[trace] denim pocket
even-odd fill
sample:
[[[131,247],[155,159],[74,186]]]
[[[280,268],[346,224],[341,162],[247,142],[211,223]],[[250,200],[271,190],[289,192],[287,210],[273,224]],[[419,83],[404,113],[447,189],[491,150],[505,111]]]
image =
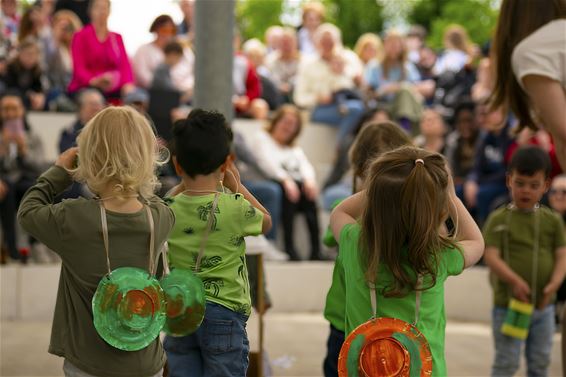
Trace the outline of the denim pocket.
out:
[[[205,318],[203,323],[204,329],[204,346],[208,352],[215,354],[225,353],[231,351],[232,347],[231,340],[232,336],[233,320],[223,320],[209,319]]]
[[[190,344],[192,343],[190,337],[193,335],[187,335],[189,336],[180,337],[166,336],[163,343],[164,348],[167,353],[184,354],[188,353],[190,349]]]

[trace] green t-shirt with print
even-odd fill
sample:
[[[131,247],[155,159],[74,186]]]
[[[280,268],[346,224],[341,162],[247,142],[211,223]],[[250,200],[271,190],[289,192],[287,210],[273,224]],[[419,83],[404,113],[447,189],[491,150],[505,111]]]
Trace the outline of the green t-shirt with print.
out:
[[[563,221],[558,214],[546,207],[542,206],[536,211],[523,211],[506,207],[499,208],[488,217],[483,233],[486,247],[494,247],[498,249],[500,256],[511,269],[520,276],[533,288],[533,267],[535,244],[535,223],[539,220],[539,246],[536,277],[537,305],[543,297],[542,291],[550,279],[554,269],[556,249],[565,245],[565,238]],[[511,287],[499,278],[491,275],[491,281],[494,292],[494,306],[507,307],[510,298]],[[508,256],[505,255],[507,241],[508,243]]]
[[[464,258],[462,253],[456,249],[448,248],[439,253],[436,284],[422,292],[418,321],[416,326],[423,334],[429,343],[433,360],[433,376],[447,376],[444,352],[446,318],[444,302],[444,283],[448,276],[456,275],[462,272],[464,267]],[[358,224],[348,224],[341,229],[340,240],[340,252],[338,256],[340,263],[335,266],[342,266],[345,284],[345,326],[346,334],[351,333],[355,328],[369,320],[373,314],[370,297],[370,293],[358,252],[358,242],[360,234],[360,228]],[[415,318],[415,307],[416,301],[415,292],[411,292],[403,297],[385,297],[382,292],[393,283],[393,275],[385,265],[380,264],[377,275],[377,316],[401,319],[409,323],[413,323]],[[404,265],[406,272],[412,277],[416,279],[415,273],[409,265]],[[423,283],[425,287],[429,286],[430,278],[425,278]],[[407,251],[399,251],[402,254]]]
[[[251,311],[250,291],[245,256],[245,236],[262,234],[263,213],[255,208],[240,194],[228,194],[220,193],[211,228],[201,262],[200,270],[197,274],[204,284],[207,300],[224,306],[235,312],[249,315]],[[176,217],[176,223],[169,237],[169,263],[172,268],[181,268],[193,270],[199,253],[202,238],[208,225],[208,220],[213,204],[215,194],[194,196],[182,195],[167,199]]]
[[[331,286],[327,294],[324,312],[324,316],[330,323],[334,327],[338,330],[344,332],[345,326],[344,318],[345,314],[345,287],[344,276],[342,272],[343,268],[341,264],[341,259],[337,258],[334,266]]]

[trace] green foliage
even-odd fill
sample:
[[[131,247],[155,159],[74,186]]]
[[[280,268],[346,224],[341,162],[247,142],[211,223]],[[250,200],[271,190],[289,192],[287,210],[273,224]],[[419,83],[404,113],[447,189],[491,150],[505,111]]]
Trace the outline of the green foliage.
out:
[[[369,32],[379,33],[383,29],[382,5],[375,0],[326,0],[324,2],[327,7],[327,21],[334,23],[342,32],[343,43],[352,48],[360,35]]]
[[[252,38],[257,38],[263,41],[264,33],[267,28],[274,25],[281,25],[280,19],[283,8],[283,0],[239,0],[236,6],[236,21],[242,36],[242,40],[246,40]]]
[[[471,40],[480,45],[486,43],[491,37],[497,21],[497,12],[492,6],[493,0],[421,0],[412,10],[409,15],[409,21],[414,24],[419,24],[424,26],[430,32],[427,41],[430,46],[438,49],[443,47],[442,41],[445,28],[451,24],[458,24],[462,26],[467,30]]]

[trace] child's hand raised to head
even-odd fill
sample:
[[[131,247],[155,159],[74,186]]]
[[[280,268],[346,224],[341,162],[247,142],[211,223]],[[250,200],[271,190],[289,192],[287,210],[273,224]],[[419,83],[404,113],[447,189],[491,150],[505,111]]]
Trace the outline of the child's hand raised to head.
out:
[[[76,162],[78,155],[78,147],[72,147],[67,150],[61,154],[60,155],[56,161],[54,165],[62,167],[67,170],[68,170],[72,169],[76,167]]]
[[[241,186],[242,186],[239,172],[235,165],[233,161],[229,161],[224,175],[223,185],[229,189],[234,193],[238,192]]]

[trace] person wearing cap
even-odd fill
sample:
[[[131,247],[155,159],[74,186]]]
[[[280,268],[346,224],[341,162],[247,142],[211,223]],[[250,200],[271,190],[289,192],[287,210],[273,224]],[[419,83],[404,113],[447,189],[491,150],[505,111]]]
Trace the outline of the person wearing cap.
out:
[[[145,90],[140,88],[136,88],[136,89],[130,92],[124,96],[123,101],[124,105],[127,105],[132,107],[142,114],[147,114],[149,103],[149,94]]]

